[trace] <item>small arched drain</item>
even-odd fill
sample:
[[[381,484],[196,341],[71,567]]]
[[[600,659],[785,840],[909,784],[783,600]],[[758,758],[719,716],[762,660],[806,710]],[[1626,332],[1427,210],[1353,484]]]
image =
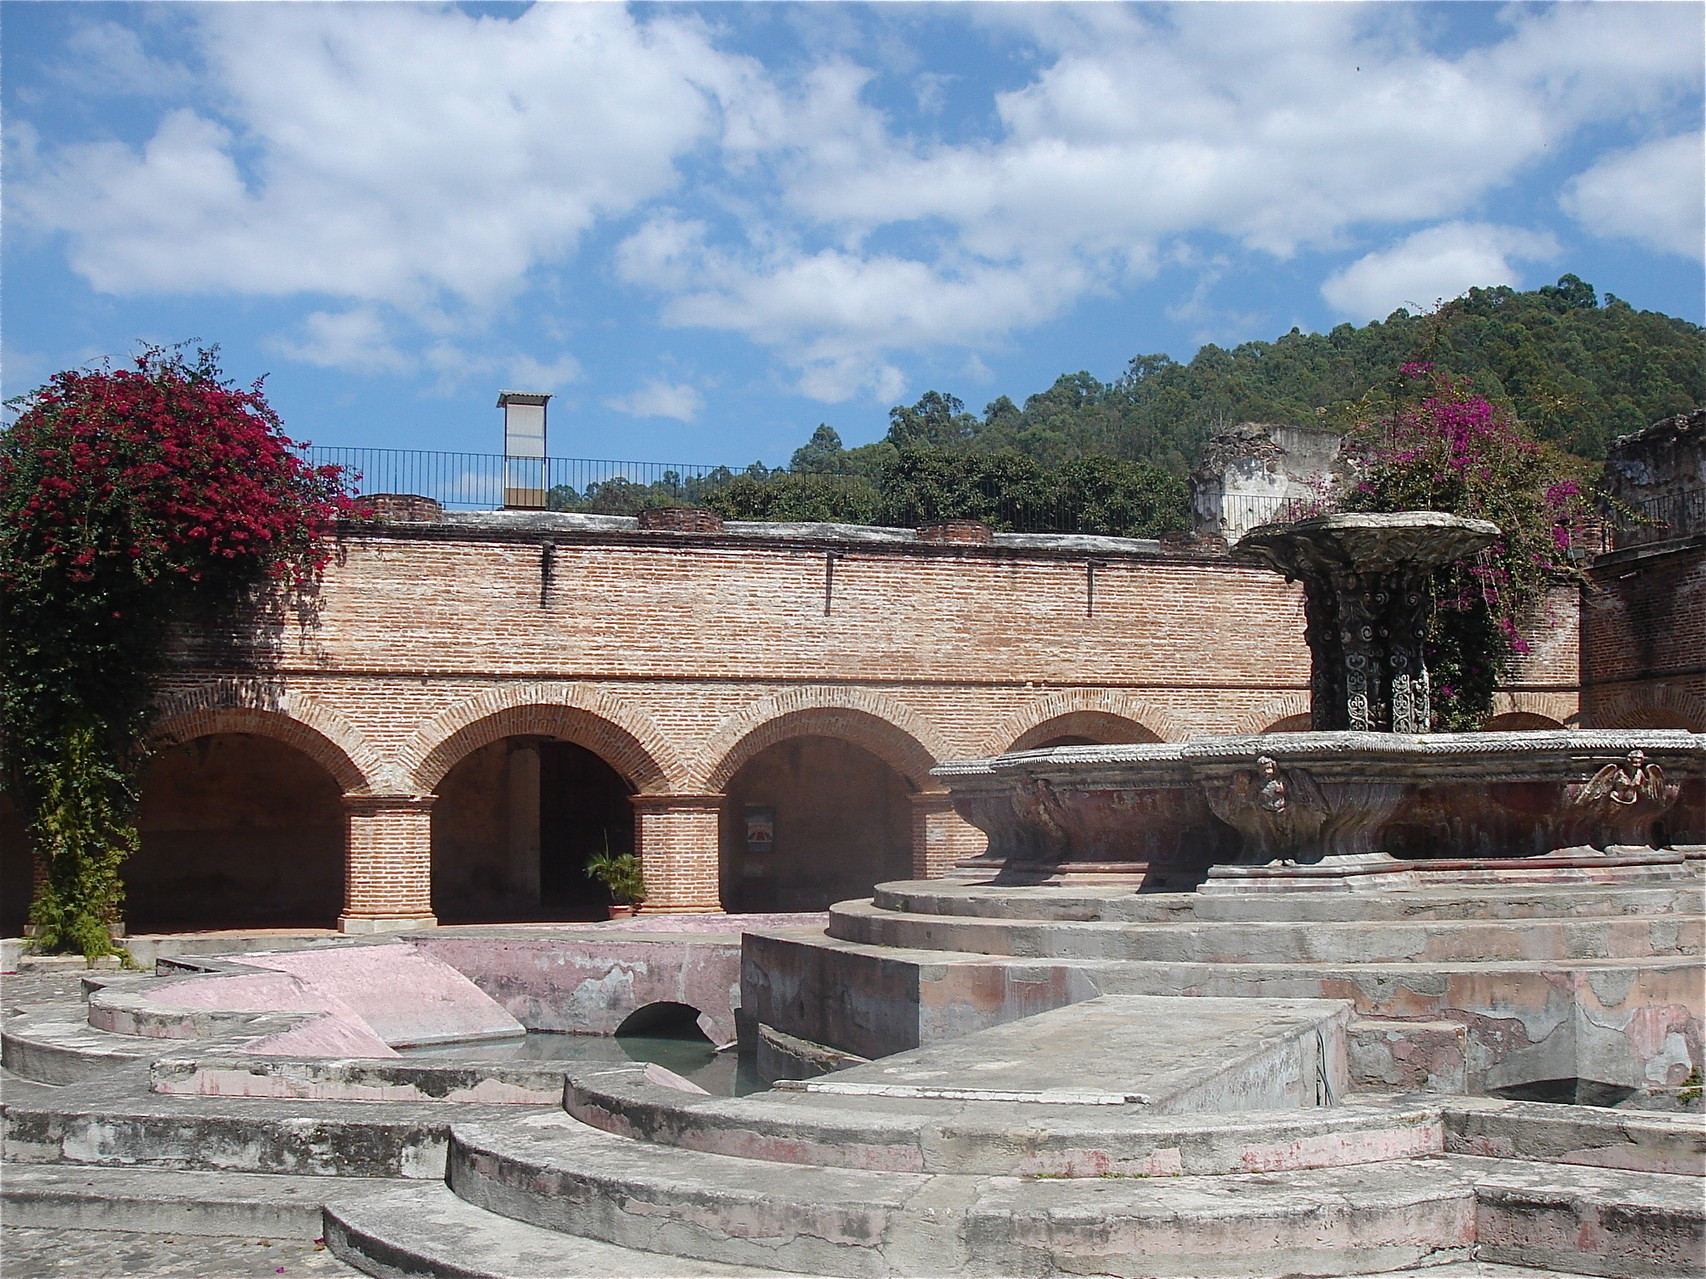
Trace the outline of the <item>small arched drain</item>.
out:
[[[689,1005],[670,1001],[659,1001],[641,1007],[626,1017],[614,1032],[617,1037],[641,1037],[695,1041],[710,1044],[711,1040],[700,1027],[701,1011]]]

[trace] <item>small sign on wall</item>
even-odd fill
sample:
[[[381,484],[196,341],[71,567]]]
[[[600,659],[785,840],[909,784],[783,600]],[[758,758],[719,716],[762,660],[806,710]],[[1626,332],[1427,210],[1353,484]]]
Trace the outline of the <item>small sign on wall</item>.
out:
[[[770,806],[746,805],[745,810],[745,832],[746,850],[748,854],[760,854],[773,852],[774,843],[775,809]]]

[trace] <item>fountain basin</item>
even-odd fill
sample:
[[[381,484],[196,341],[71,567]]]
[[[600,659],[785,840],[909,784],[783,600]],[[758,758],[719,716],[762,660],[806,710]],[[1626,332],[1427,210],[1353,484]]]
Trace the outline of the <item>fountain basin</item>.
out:
[[[1331,731],[1206,738],[1171,744],[1067,747],[944,763],[934,773],[949,785],[957,812],[989,835],[989,850],[975,865],[1000,867],[1010,881],[1062,872],[1140,875],[1150,889],[1196,887],[1213,867],[1492,860],[1575,854],[1578,859],[1668,849],[1671,855],[1649,864],[1678,863],[1706,842],[1706,736],[1685,731],[1607,729],[1443,734]]]

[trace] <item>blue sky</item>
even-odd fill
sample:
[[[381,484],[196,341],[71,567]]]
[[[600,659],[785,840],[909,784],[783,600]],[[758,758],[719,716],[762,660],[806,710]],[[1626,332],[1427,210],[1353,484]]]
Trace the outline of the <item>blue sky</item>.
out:
[[[888,407],[939,388],[978,408],[1002,393],[1021,399],[1078,368],[1112,380],[1137,353],[1194,351],[1423,307],[1475,285],[1537,286],[1570,271],[1634,304],[1704,322],[1701,4],[672,4],[12,3],[2,7],[6,132],[4,357],[6,395],[138,340],[220,342],[228,372],[245,382],[261,374],[292,435],[321,444],[483,451],[500,449],[499,388],[552,391],[551,454],[704,463],[783,462],[821,420],[853,444],[881,437]]]

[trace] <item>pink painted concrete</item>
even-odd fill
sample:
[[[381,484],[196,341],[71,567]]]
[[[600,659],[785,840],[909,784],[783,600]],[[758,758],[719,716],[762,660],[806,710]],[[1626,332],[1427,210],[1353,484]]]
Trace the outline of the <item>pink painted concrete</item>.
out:
[[[343,1001],[386,1043],[397,1046],[523,1035],[526,1028],[459,971],[401,941],[393,944],[243,955],[242,963],[293,975],[316,990]]]

